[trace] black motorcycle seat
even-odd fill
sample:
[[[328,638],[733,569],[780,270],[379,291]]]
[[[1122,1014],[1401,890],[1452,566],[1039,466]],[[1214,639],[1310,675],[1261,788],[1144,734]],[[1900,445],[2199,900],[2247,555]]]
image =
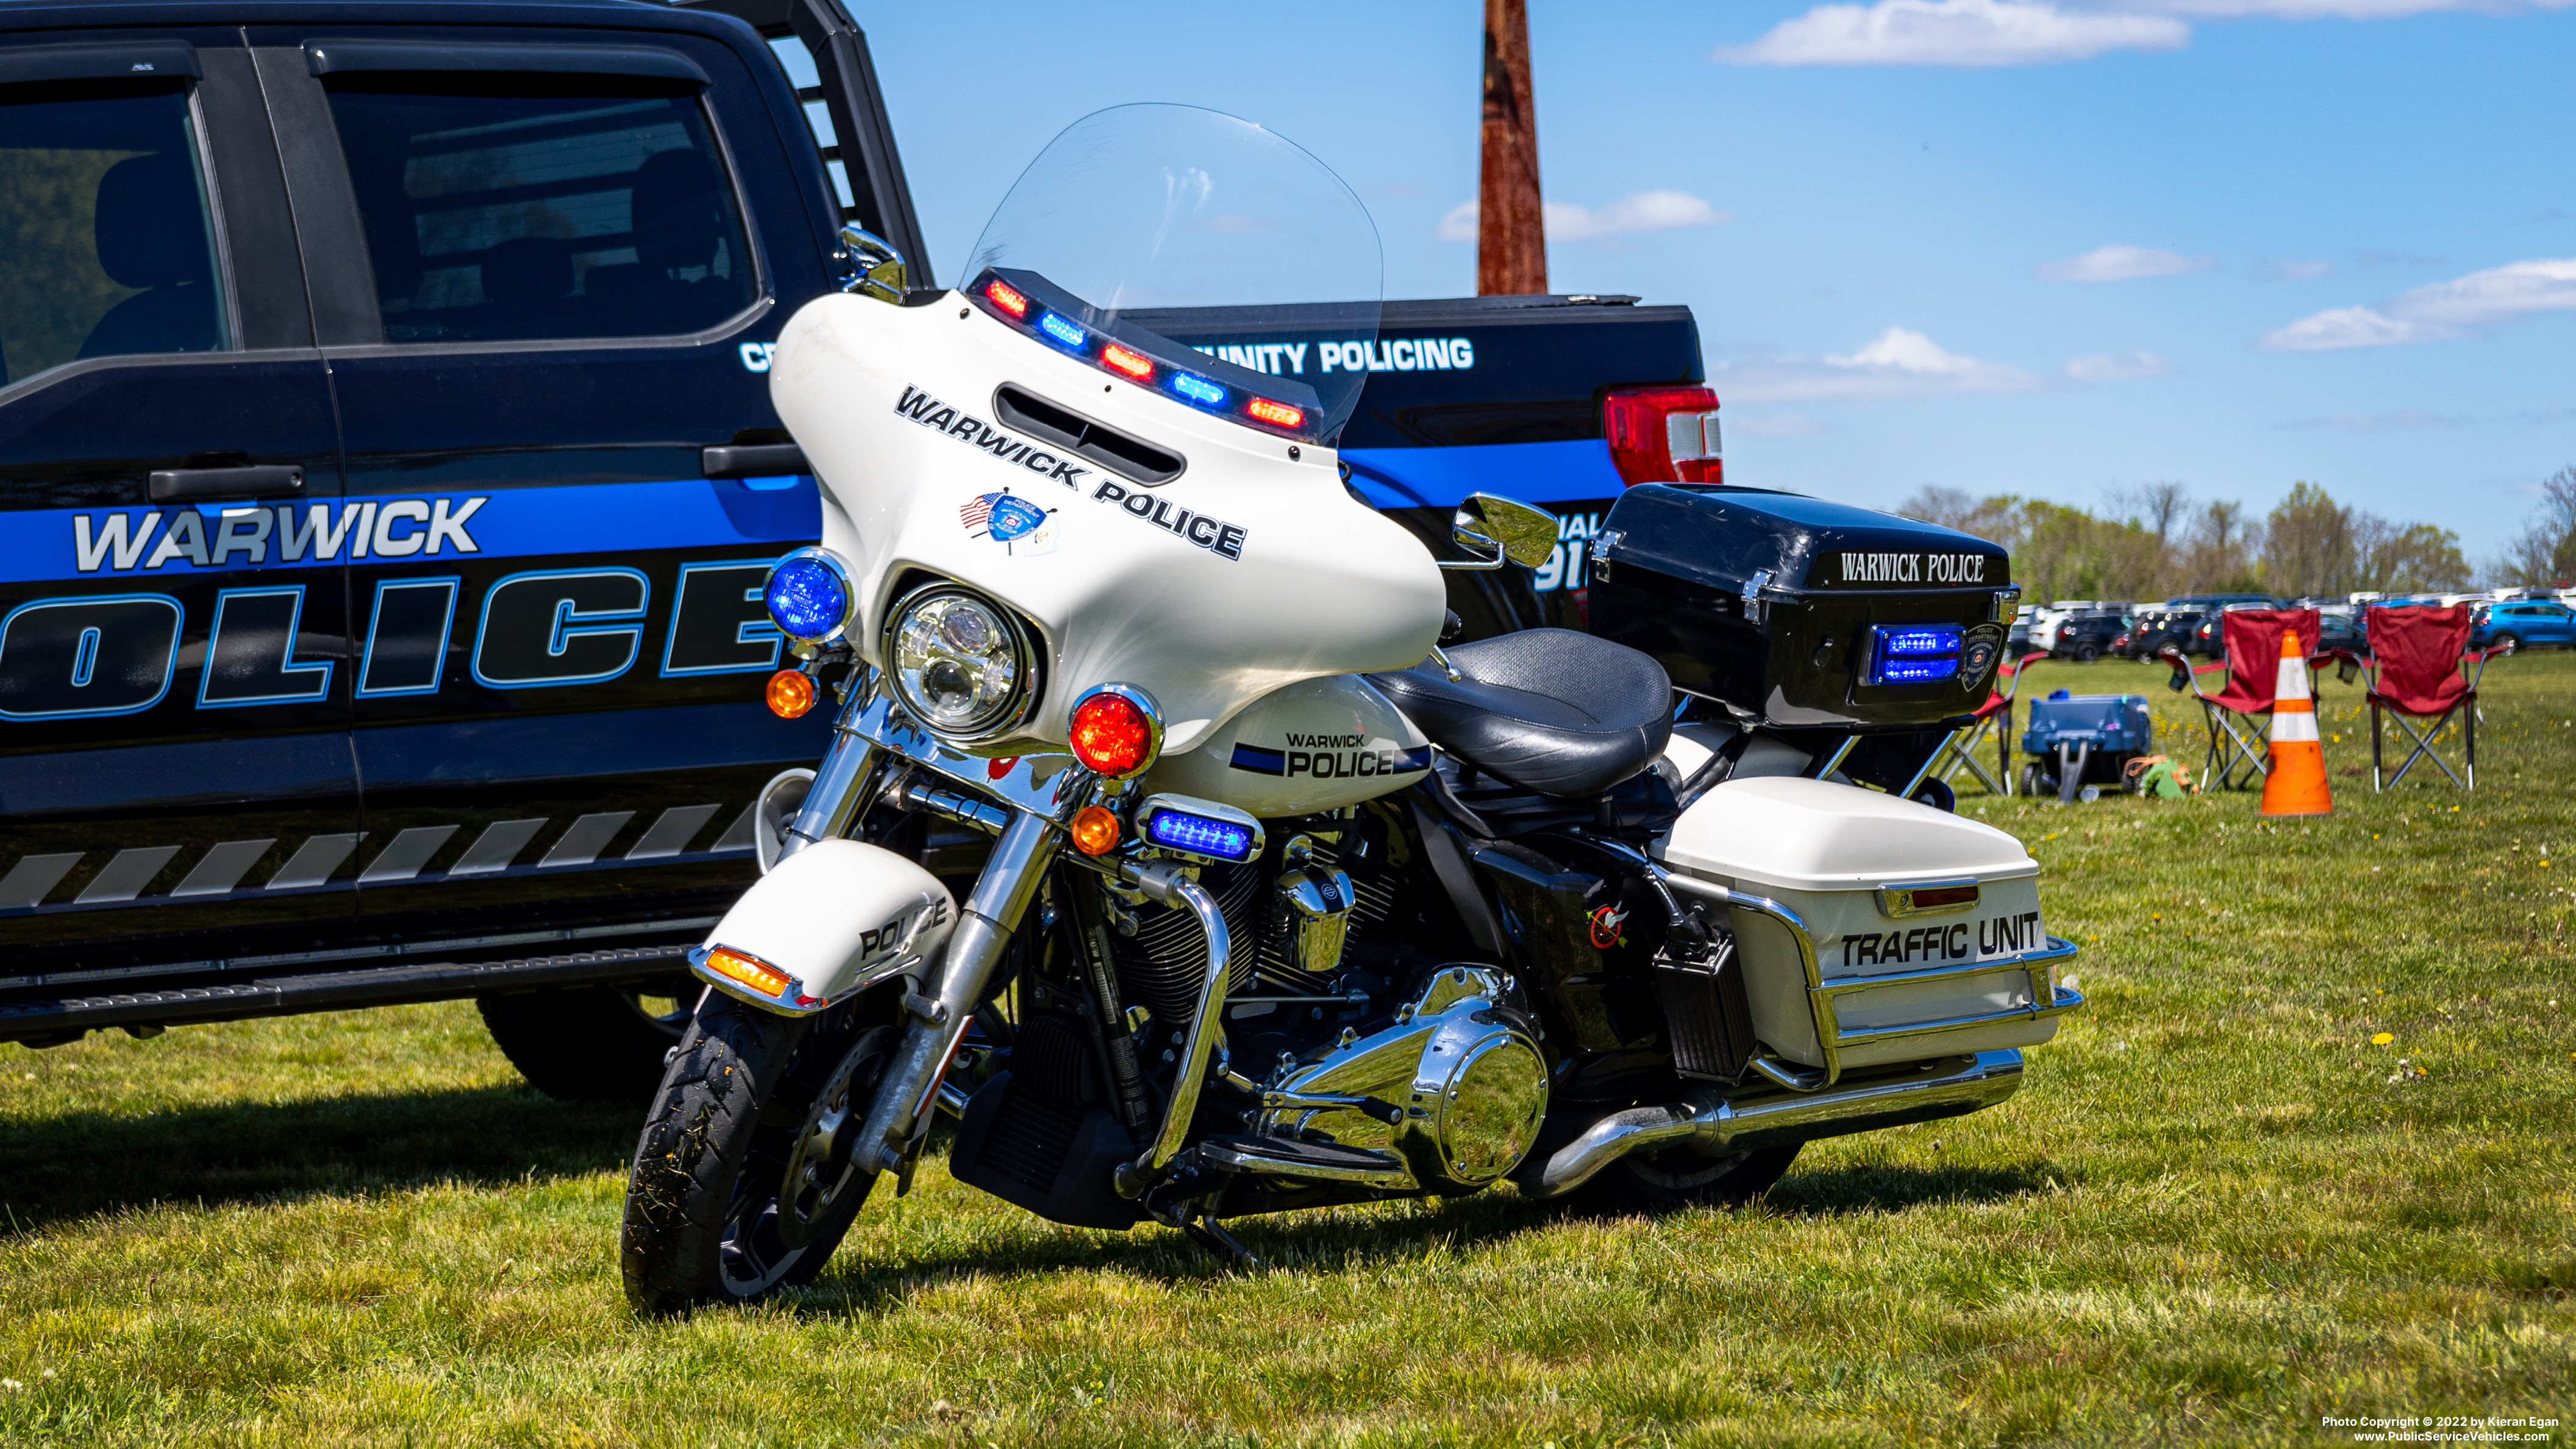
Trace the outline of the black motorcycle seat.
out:
[[[1640,651],[1586,634],[1560,629],[1532,629],[1458,646],[1446,652],[1463,679],[1451,680],[1435,658],[1408,670],[1368,676],[1435,744],[1510,785],[1552,796],[1593,799],[1647,768],[1662,752],[1670,734],[1672,701],[1670,680],[1658,661]]]

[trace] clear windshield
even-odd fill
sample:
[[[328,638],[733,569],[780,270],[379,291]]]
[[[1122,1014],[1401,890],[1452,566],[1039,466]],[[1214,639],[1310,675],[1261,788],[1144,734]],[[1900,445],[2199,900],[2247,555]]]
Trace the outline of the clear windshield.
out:
[[[1239,390],[1250,377],[1276,379],[1268,389],[1301,405],[1310,389],[1315,416],[1294,431],[1320,439],[1334,436],[1357,405],[1378,323],[1383,270],[1379,237],[1365,208],[1339,177],[1299,146],[1252,123],[1214,111],[1168,104],[1138,104],[1097,111],[1066,128],[1023,173],[991,219],[958,276],[970,290],[988,272],[1043,278],[1050,296],[1073,305],[1082,326],[1115,336],[1137,328],[1211,358],[1210,372]]]

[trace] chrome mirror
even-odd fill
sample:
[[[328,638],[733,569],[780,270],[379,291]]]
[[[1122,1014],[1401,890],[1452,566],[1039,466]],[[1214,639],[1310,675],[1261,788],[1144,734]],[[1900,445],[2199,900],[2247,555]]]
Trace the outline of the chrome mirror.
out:
[[[1530,505],[1498,496],[1479,493],[1470,495],[1453,515],[1453,540],[1462,548],[1481,556],[1470,561],[1442,562],[1441,568],[1475,570],[1500,568],[1509,562],[1536,569],[1546,564],[1559,542],[1559,523],[1554,515]]]
[[[907,262],[900,252],[883,239],[855,225],[842,227],[834,260],[840,290],[901,305],[907,288]]]

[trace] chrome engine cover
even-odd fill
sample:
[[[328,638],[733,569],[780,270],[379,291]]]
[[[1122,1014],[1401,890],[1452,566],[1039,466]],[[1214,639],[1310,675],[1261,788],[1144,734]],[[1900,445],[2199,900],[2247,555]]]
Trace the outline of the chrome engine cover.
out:
[[[1536,1139],[1549,1100],[1546,1062],[1525,1016],[1506,1005],[1512,978],[1487,966],[1458,965],[1442,968],[1388,1029],[1332,1047],[1320,1061],[1291,1067],[1264,1095],[1254,1129],[1262,1136],[1356,1149],[1384,1162],[1365,1179],[1392,1189],[1467,1192],[1489,1185],[1517,1167]],[[1294,1169],[1280,1166],[1260,1169],[1291,1176]]]

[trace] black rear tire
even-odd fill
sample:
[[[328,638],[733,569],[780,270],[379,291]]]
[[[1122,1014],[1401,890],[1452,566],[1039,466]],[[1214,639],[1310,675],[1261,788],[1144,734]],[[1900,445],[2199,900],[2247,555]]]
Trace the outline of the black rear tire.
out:
[[[646,1103],[662,1078],[668,1054],[681,1040],[701,989],[682,977],[660,991],[599,986],[556,988],[481,997],[476,1003],[495,1043],[532,1086],[554,1099]]]
[[[2099,646],[2089,641],[2076,646],[2074,654],[2076,662],[2089,665],[2099,659],[2101,652]]]
[[[711,996],[669,1067],[638,1143],[621,1233],[621,1269],[628,1300],[637,1313],[668,1316],[706,1303],[744,1303],[813,1281],[848,1231],[877,1175],[851,1160],[876,1084],[898,1038],[894,1027],[861,1022],[855,1003],[810,1020],[789,1020],[718,995]]]
[[[1700,1206],[1734,1206],[1763,1195],[1785,1174],[1803,1144],[1792,1144],[1713,1159],[1684,1147],[1672,1147],[1658,1153],[1636,1152],[1612,1161],[1574,1194],[1578,1210],[1610,1214],[1659,1213]]]

